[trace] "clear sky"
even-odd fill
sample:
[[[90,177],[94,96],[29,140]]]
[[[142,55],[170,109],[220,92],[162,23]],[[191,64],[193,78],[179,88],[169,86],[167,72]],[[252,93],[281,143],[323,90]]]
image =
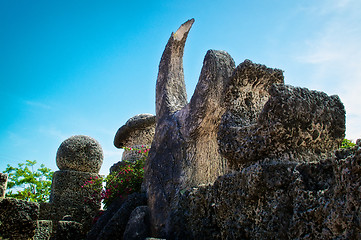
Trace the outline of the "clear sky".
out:
[[[101,174],[107,174],[110,166],[121,159],[121,151],[113,146],[115,132],[132,116],[142,113],[155,113],[155,86],[159,61],[170,34],[189,18],[196,18],[188,38],[184,56],[184,67],[188,98],[192,95],[199,76],[205,54],[208,49],[225,50],[233,57],[237,65],[246,59],[272,67],[284,70],[286,84],[324,91],[329,95],[338,94],[347,110],[347,138],[355,140],[361,137],[361,103],[359,99],[361,92],[361,0],[240,0],[230,1],[226,0],[128,1],[103,1],[81,0],[74,1],[0,0],[0,171],[5,170],[7,164],[15,165],[28,159],[37,161],[57,171],[55,162],[56,152],[61,142],[74,134],[88,135],[98,140],[106,153]]]

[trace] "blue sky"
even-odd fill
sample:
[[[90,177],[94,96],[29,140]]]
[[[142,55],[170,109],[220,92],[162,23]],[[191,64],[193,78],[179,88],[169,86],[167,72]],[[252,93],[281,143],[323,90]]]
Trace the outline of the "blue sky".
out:
[[[361,103],[358,99],[361,91],[361,0],[300,0],[296,1],[282,0],[205,1],[201,0],[165,1],[102,1],[80,0],[76,1],[0,0],[0,171],[5,170],[7,164],[15,165],[28,159],[37,161],[57,171],[55,160],[57,148],[68,137],[78,134],[88,135],[98,140],[106,153],[101,174],[107,174],[109,167],[120,159],[121,151],[113,146],[113,139],[117,129],[135,114],[155,112],[155,86],[159,61],[170,34],[188,19],[195,18],[195,22],[189,35],[184,54],[184,69],[188,95],[190,99],[197,82],[205,53],[208,49],[227,50],[239,65],[245,59],[284,70],[285,83],[339,95],[347,110],[347,137],[354,140],[361,137]]]

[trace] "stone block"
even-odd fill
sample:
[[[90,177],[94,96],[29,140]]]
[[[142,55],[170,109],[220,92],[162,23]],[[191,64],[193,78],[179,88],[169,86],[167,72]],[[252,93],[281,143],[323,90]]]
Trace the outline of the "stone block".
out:
[[[7,174],[3,173],[0,173],[0,198],[6,197],[5,196],[5,194],[7,186]]]
[[[0,198],[0,237],[4,238],[17,239],[29,239],[34,237],[35,231],[37,227],[37,223],[39,211],[39,203],[29,202],[12,198]]]
[[[149,210],[147,206],[140,206],[136,208],[135,208],[131,214],[123,235],[123,240],[142,240],[146,238],[148,236],[150,236],[150,229],[149,214]]]
[[[74,221],[59,221],[57,227],[56,234],[54,239],[57,240],[73,240],[77,239],[82,240],[86,238],[86,236],[84,233],[82,224]]]
[[[90,188],[82,187],[86,182],[97,177],[100,177],[100,175],[93,173],[82,172],[66,170],[61,171],[56,171],[53,176],[52,189],[50,199],[51,209],[49,210],[44,209],[43,213],[47,212],[51,214],[51,219],[57,221],[61,220],[64,216],[69,215],[76,221],[82,224],[89,231],[92,221],[92,220],[99,210],[101,206],[100,199],[100,189],[96,190]]]
[[[37,227],[35,231],[34,240],[49,240],[53,232],[53,222],[50,220],[38,220],[37,223]]]

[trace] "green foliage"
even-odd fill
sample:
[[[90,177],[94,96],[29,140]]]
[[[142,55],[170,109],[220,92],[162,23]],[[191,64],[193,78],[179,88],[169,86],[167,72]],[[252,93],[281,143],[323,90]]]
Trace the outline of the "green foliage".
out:
[[[105,182],[105,187],[101,193],[101,199],[103,202],[105,208],[107,208],[115,199],[120,198],[124,198],[128,195],[132,193],[141,191],[141,186],[143,181],[144,173],[144,166],[148,155],[149,149],[148,147],[143,146],[139,149],[129,148],[128,147],[122,148],[126,151],[133,151],[139,155],[139,158],[133,162],[123,161],[123,163],[118,170],[113,172],[103,179],[97,178],[99,179],[88,181],[82,186],[86,188],[92,189],[92,191],[97,192],[100,185],[101,185],[102,181]]]
[[[36,163],[35,159],[34,161],[26,160],[26,163],[19,163],[17,167],[13,167],[8,164],[6,170],[2,172],[8,174],[8,179],[6,197],[11,197],[24,200],[35,202],[45,202],[49,200],[51,184],[52,182],[53,172],[42,163],[35,172],[33,168]]]
[[[350,148],[355,146],[356,144],[351,141],[352,140],[344,139],[341,145],[341,148],[345,149]]]

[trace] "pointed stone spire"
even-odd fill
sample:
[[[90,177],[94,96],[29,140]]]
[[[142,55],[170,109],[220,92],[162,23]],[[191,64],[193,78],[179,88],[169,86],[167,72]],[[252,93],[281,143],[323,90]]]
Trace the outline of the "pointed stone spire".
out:
[[[194,22],[194,19],[190,19],[179,27],[179,28],[176,32],[171,34],[160,61],[159,70],[156,87],[156,114],[158,120],[180,109],[187,104],[187,97],[184,79],[183,64],[183,53],[186,40],[191,27]]]

